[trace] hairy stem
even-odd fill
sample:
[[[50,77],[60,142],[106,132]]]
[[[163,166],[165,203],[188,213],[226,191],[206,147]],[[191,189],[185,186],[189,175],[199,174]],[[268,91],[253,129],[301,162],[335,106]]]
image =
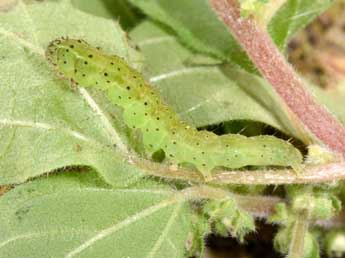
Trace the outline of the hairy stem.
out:
[[[288,255],[288,258],[303,258],[304,256],[304,242],[306,234],[308,230],[309,224],[308,216],[307,213],[300,213],[302,214],[298,214],[295,222],[293,228],[293,230],[291,238],[291,242]]]
[[[223,21],[241,45],[266,80],[269,82],[296,117],[295,120],[297,126],[301,123],[307,132],[311,132],[315,139],[320,141],[332,150],[345,156],[345,127],[338,121],[323,107],[319,105],[311,94],[304,88],[302,80],[288,63],[273,42],[267,31],[258,25],[256,21],[250,18],[242,18],[236,0],[210,0],[211,4],[215,10],[217,14]],[[308,139],[303,140],[308,141]]]
[[[287,169],[275,170],[266,170],[244,171],[226,171],[215,174],[214,179],[210,182],[218,184],[252,184],[267,185],[271,184],[275,185],[286,184],[296,184],[319,183],[324,183],[336,181],[345,179],[345,162],[340,162],[338,163],[331,163],[323,165],[313,166],[309,166],[304,169],[302,173],[298,174],[297,175],[295,171]]]
[[[306,166],[302,173],[298,174],[291,169],[274,169],[252,170],[216,171],[215,172],[210,181],[205,182],[205,180],[198,171],[179,167],[171,166],[171,167],[145,160],[132,157],[130,163],[143,170],[147,175],[156,176],[170,180],[181,180],[196,183],[206,183],[216,185],[244,184],[249,185],[271,185],[294,184],[323,183],[331,182],[345,179],[345,162],[329,163],[329,164],[310,166]]]
[[[279,202],[284,202],[284,200],[278,197],[270,196],[250,195],[246,195],[238,194],[225,190],[221,188],[203,185],[187,188],[183,194],[189,198],[187,199],[221,199],[230,198],[236,201],[239,206],[240,207],[257,218],[266,218],[274,213],[275,205]]]

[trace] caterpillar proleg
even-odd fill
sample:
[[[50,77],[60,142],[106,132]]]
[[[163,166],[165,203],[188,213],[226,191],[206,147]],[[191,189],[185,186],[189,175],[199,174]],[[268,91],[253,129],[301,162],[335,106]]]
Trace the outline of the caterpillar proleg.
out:
[[[141,131],[144,148],[149,156],[153,155],[156,151],[163,150],[167,160],[175,164],[181,164],[186,163],[191,164],[207,178],[211,177],[212,170],[217,167],[222,167],[234,169],[250,165],[255,166],[289,166],[297,171],[301,170],[302,155],[294,146],[287,142],[272,136],[260,136],[248,137],[232,134],[218,136],[211,132],[205,131],[199,131],[180,119],[176,113],[163,101],[157,91],[145,80],[141,74],[132,68],[120,57],[108,55],[81,40],[69,39],[57,39],[51,42],[46,52],[47,59],[61,75],[75,85],[87,88],[94,88],[101,91],[106,95],[110,102],[122,108],[124,121],[127,126]]]

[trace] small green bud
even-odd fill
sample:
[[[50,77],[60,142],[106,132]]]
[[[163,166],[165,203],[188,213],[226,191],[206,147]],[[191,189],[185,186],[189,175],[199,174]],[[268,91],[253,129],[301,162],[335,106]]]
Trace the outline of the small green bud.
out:
[[[317,241],[314,236],[314,235],[309,232],[307,232],[305,236],[304,243],[304,257],[302,258],[318,258],[320,257],[319,250],[319,246]]]
[[[232,231],[234,236],[238,237],[241,242],[243,241],[245,235],[250,232],[255,231],[255,222],[252,216],[246,212],[238,210],[237,214],[238,215],[234,218]]]
[[[226,200],[214,200],[210,201],[204,206],[203,211],[205,216],[209,218],[209,222],[213,224],[213,228],[216,233],[223,236],[228,236],[229,234],[234,237],[238,237],[241,242],[244,236],[249,232],[255,230],[255,223],[253,217],[247,213],[239,209],[235,201],[228,199]]]
[[[277,203],[275,207],[275,212],[269,219],[270,222],[275,223],[279,223],[286,224],[288,223],[289,215],[287,207],[285,203]]]
[[[269,1],[267,0],[240,0],[241,16],[243,17],[247,17],[251,15],[257,15],[260,11],[263,6]]]
[[[215,221],[214,224],[214,229],[215,233],[223,237],[225,237],[229,236],[229,231],[227,227],[223,224],[223,221]]]
[[[280,230],[277,234],[274,240],[274,246],[275,250],[276,250],[283,254],[288,254],[292,239],[292,234],[293,226],[289,226],[291,227],[285,227]],[[309,232],[308,231],[305,235],[304,240],[304,254],[303,258],[319,258],[319,247],[317,242],[314,236]]]
[[[306,193],[295,196],[292,202],[292,210],[297,213],[301,212],[308,211],[310,215],[310,219],[328,219],[334,216],[341,208],[341,204],[340,200],[333,195],[325,193],[321,193],[311,194]]]
[[[210,218],[212,220],[219,219],[226,216],[229,217],[233,217],[237,208],[237,204],[233,200],[229,199],[225,200],[220,200],[222,201],[216,200],[211,200],[206,203],[203,208],[203,213],[207,214]]]
[[[197,257],[203,257],[203,254],[205,245],[204,240],[207,234],[211,232],[209,223],[207,219],[203,216],[198,214],[194,214],[193,219],[192,230],[193,228],[192,232],[189,232],[186,243],[185,247],[187,254],[188,257],[192,256]]]
[[[274,243],[274,249],[283,254],[287,254],[289,249],[291,237],[291,229],[289,228],[284,227],[279,230],[274,239],[273,245]]]
[[[345,232],[343,231],[332,231],[327,234],[325,238],[325,246],[326,252],[329,257],[342,257],[345,253]]]
[[[308,153],[307,158],[305,162],[306,164],[315,165],[325,164],[337,161],[338,160],[342,158],[340,157],[333,152],[319,145],[314,144],[308,146]]]

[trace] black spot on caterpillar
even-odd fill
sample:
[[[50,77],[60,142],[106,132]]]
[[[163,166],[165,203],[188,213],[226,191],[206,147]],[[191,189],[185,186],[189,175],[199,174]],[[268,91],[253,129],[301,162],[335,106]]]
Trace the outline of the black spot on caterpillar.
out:
[[[302,156],[300,152],[289,143],[272,136],[261,136],[249,137],[231,134],[219,136],[207,131],[199,131],[180,120],[178,116],[170,107],[165,104],[153,87],[148,84],[140,73],[133,69],[120,57],[108,55],[80,40],[68,39],[58,39],[51,42],[46,52],[47,58],[60,75],[72,82],[74,86],[79,85],[86,88],[95,88],[105,93],[110,102],[122,108],[124,121],[128,127],[137,129],[141,132],[145,151],[151,156],[159,150],[164,150],[166,159],[176,164],[188,163],[194,165],[204,176],[209,178],[213,169],[217,167],[223,167],[233,169],[250,165],[255,166],[290,166],[297,171],[301,171]]]

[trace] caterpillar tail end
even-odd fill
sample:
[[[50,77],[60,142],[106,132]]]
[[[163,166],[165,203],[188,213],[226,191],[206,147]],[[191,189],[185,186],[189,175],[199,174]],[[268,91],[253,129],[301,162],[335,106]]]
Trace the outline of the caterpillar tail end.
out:
[[[296,175],[298,175],[302,173],[304,169],[303,160],[303,156],[300,151],[291,145],[292,148],[291,149],[292,152],[288,164],[294,171]]]

